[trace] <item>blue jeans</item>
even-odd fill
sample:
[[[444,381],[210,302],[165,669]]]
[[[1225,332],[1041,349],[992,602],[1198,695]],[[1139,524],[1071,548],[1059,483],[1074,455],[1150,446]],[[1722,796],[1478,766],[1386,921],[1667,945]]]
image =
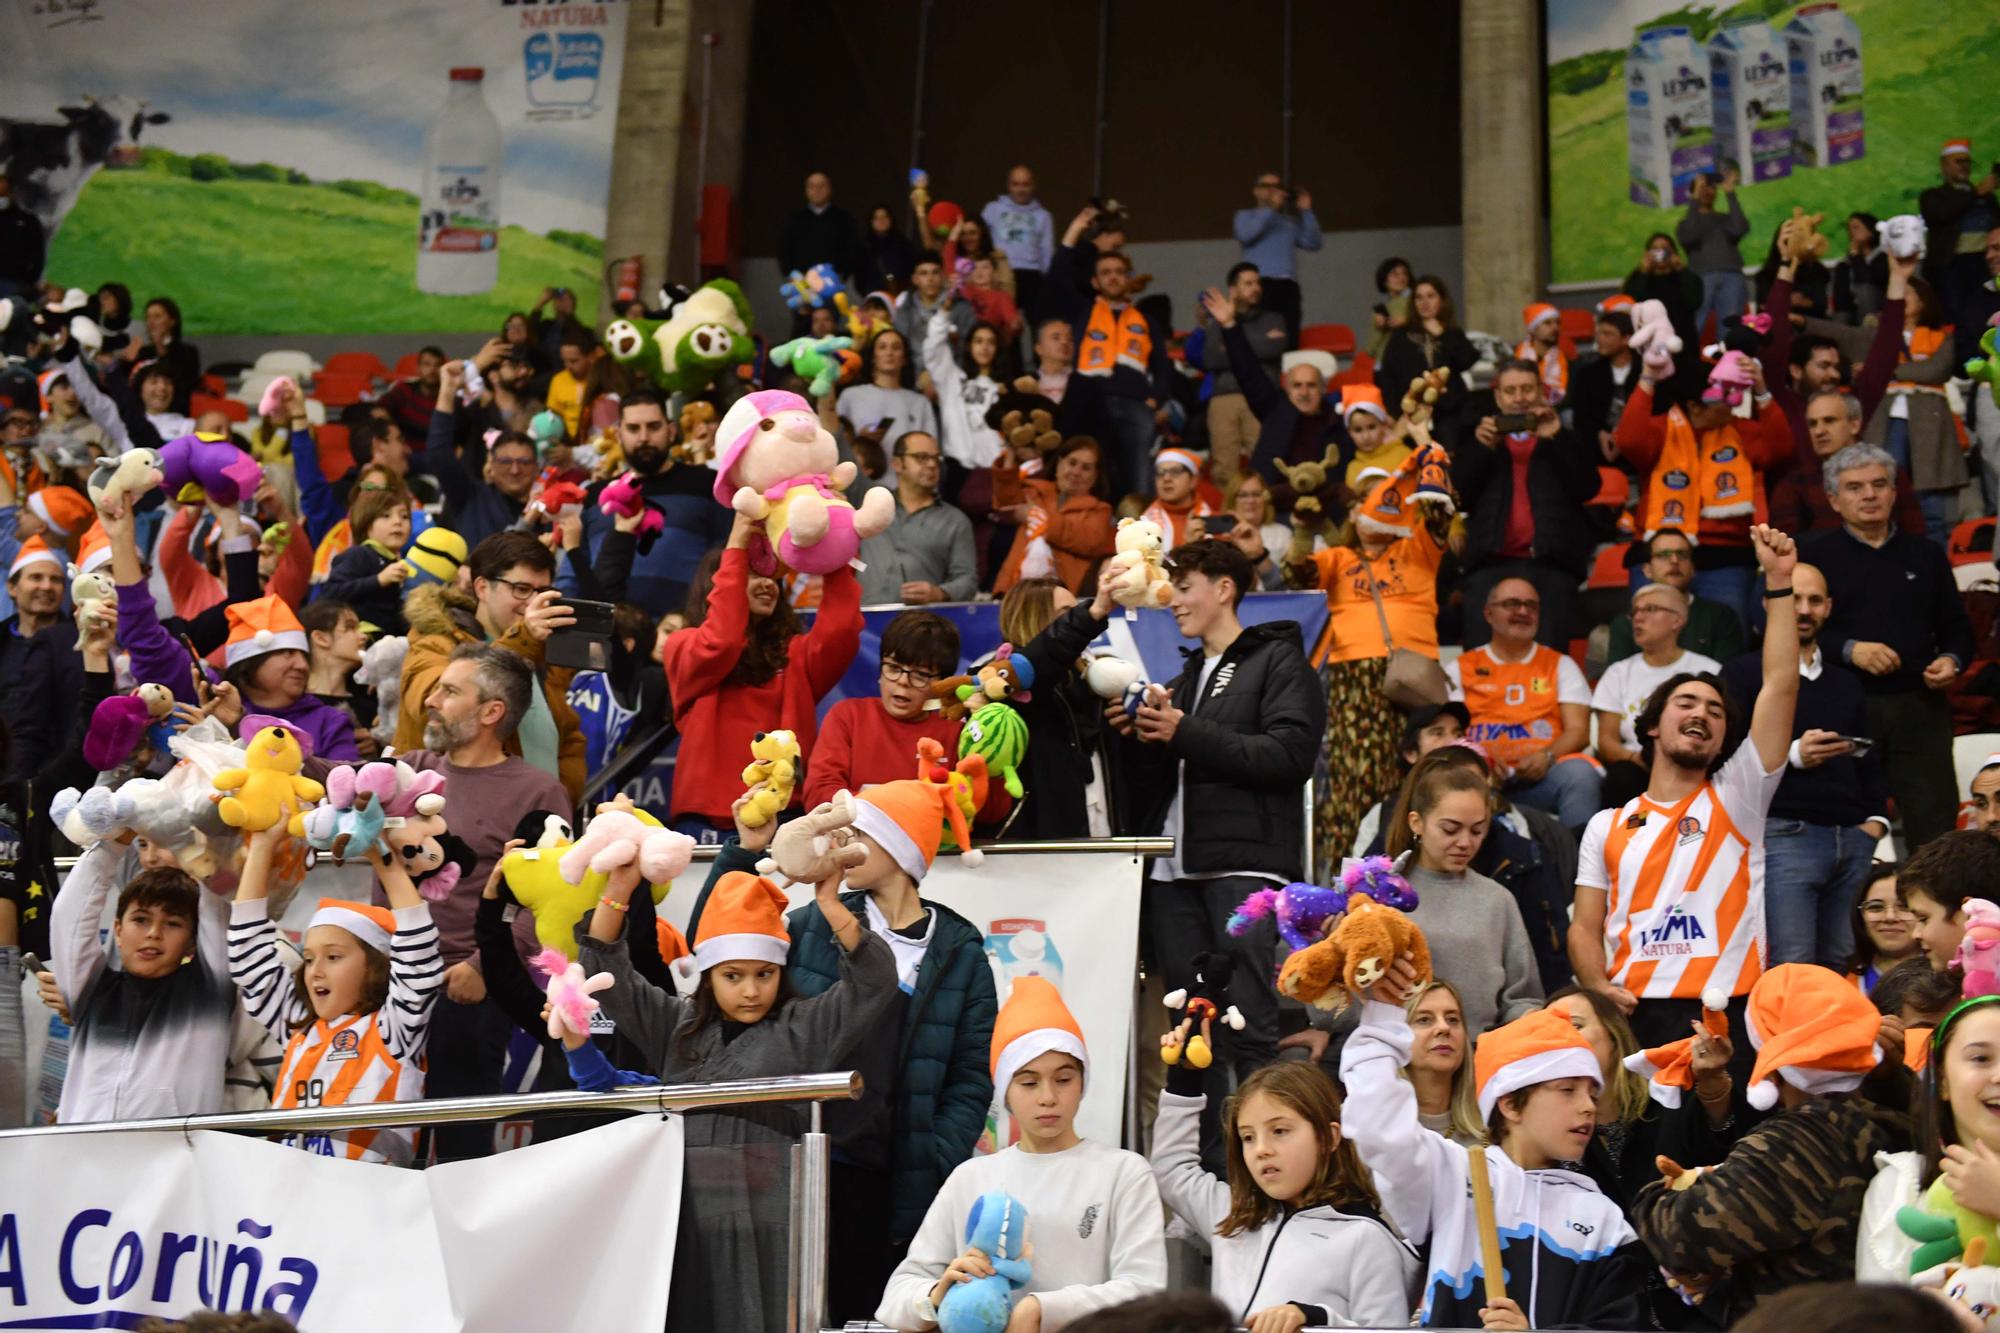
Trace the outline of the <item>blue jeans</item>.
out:
[[[1741,313],[1746,306],[1747,290],[1746,278],[1741,271],[1732,270],[1719,272],[1704,272],[1700,274],[1703,291],[1702,302],[1695,315],[1695,327],[1698,337],[1705,338],[1706,319],[1712,312],[1717,322],[1715,336],[1719,339],[1724,331],[1723,321],[1727,318]]]
[[[1950,524],[1946,516],[1947,492],[1918,490],[1916,496],[1928,537],[1942,548],[1949,550]],[[1902,474],[1912,475],[1909,424],[1907,419],[1890,418],[1888,425],[1886,446]]]
[[[1152,410],[1143,400],[1106,394],[1101,405],[1108,438],[1102,441],[1105,447],[1105,462],[1110,471],[1114,506],[1125,494],[1151,496],[1153,491],[1152,458],[1157,429]]]
[[[1813,824],[1797,820],[1772,818],[1765,825],[1764,897],[1768,964],[1813,963],[1842,970],[1854,948],[1852,917],[1854,900],[1871,866],[1876,841],[1860,828]]]
[[[1692,595],[1728,606],[1735,611],[1747,634],[1754,636],[1764,623],[1764,607],[1759,588],[1757,566],[1749,565],[1696,571],[1691,586]]]
[[[1523,784],[1509,784],[1505,789],[1507,795],[1516,802],[1555,814],[1571,830],[1581,829],[1602,806],[1601,799],[1602,776],[1594,765],[1584,759],[1564,759],[1553,763],[1545,776],[1536,782]]]

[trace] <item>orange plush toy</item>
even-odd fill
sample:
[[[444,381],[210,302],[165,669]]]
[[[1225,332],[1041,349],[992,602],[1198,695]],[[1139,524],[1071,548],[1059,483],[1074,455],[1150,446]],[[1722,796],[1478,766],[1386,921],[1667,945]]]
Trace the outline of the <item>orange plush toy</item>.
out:
[[[1338,1011],[1348,1006],[1350,996],[1378,982],[1403,952],[1411,953],[1419,982],[1428,982],[1433,975],[1428,947],[1421,930],[1403,912],[1417,905],[1416,893],[1386,857],[1372,857],[1347,863],[1340,882],[1347,897],[1344,914],[1329,936],[1291,955],[1284,961],[1278,980],[1279,992],[1316,1007]]]

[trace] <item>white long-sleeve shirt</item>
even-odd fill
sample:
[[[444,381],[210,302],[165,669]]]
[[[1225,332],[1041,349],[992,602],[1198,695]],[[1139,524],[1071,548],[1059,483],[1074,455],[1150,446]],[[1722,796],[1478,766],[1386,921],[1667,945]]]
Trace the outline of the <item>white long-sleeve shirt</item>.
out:
[[[1060,1153],[1036,1154],[1013,1147],[957,1166],[933,1202],[904,1259],[891,1276],[875,1318],[894,1329],[918,1331],[936,1327],[918,1316],[915,1306],[966,1248],[965,1227],[972,1204],[987,1191],[1005,1191],[1026,1208],[1033,1275],[1018,1296],[1037,1295],[1044,1333],[1055,1333],[1088,1313],[1164,1289],[1167,1276],[1162,1205],[1149,1163],[1136,1154],[1085,1140]]]
[[[1003,388],[988,374],[969,379],[953,355],[950,340],[950,321],[941,311],[929,318],[922,347],[923,363],[938,394],[937,414],[942,428],[941,449],[968,469],[990,467],[1002,446],[999,433],[985,423],[987,412],[998,400]]]

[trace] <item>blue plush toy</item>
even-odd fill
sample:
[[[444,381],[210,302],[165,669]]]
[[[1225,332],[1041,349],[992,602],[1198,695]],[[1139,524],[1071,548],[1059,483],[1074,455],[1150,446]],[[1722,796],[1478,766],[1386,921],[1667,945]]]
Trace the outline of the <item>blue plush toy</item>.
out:
[[[1029,1282],[1032,1272],[1029,1262],[1030,1249],[1025,1240],[1028,1217],[1026,1207],[1002,1190],[984,1193],[972,1206],[966,1225],[966,1245],[986,1253],[996,1275],[953,1285],[938,1308],[938,1326],[942,1333],[1003,1333],[1010,1318],[1014,1295]]]

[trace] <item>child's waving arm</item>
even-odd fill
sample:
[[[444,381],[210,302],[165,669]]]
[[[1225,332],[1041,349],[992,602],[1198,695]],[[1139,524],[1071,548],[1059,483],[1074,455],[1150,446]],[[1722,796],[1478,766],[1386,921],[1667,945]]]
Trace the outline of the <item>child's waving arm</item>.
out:
[[[1464,1177],[1463,1152],[1421,1124],[1413,1085],[1398,1076],[1409,1060],[1413,1037],[1398,995],[1385,980],[1362,1002],[1359,1025],[1342,1050],[1341,1080],[1347,1091],[1341,1125],[1374,1177],[1386,1213],[1410,1242],[1420,1244],[1430,1235],[1435,1197],[1442,1176]],[[1415,978],[1406,956],[1396,964],[1390,976]]]
[[[1160,1096],[1150,1159],[1154,1179],[1164,1202],[1190,1226],[1205,1247],[1230,1209],[1230,1187],[1202,1167],[1199,1148],[1200,1121],[1207,1102],[1201,1088],[1204,1072],[1182,1063],[1168,1068],[1165,1088]],[[1203,1036],[1212,1041],[1209,1021],[1203,1020]],[[1182,1023],[1183,1045],[1192,1020]]]
[[[439,936],[427,903],[422,899],[398,858],[384,856],[378,846],[370,849],[367,857],[387,896],[396,924],[389,951],[390,967],[388,998],[377,1016],[377,1027],[396,1058],[409,1061],[422,1053],[427,1039],[429,1017],[444,979]]]
[[[228,930],[228,968],[248,1014],[278,1041],[285,1042],[294,1023],[311,1016],[286,971],[277,946],[277,928],[269,914],[267,895],[273,859],[280,843],[287,837],[282,824],[249,835]]]

